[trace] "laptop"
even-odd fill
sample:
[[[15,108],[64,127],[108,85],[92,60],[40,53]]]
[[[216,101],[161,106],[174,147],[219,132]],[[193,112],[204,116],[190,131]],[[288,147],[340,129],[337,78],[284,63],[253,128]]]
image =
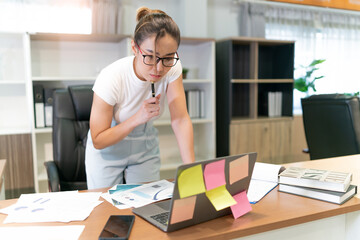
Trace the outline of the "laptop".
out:
[[[215,196],[229,196],[233,196],[247,190],[249,186],[253,170],[257,157],[257,153],[248,153],[237,155],[224,157],[187,164],[182,165],[177,168],[173,193],[173,198],[132,209],[133,213],[139,216],[160,229],[165,232],[169,232],[211,220],[220,217],[231,214],[230,206],[226,206],[226,201],[218,201]]]

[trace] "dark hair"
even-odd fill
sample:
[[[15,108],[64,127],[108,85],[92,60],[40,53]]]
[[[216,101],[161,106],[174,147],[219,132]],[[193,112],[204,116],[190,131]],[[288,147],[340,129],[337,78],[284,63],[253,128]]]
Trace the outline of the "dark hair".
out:
[[[139,45],[147,38],[154,34],[156,35],[155,42],[161,37],[165,36],[166,33],[173,37],[177,41],[178,47],[180,43],[180,31],[177,25],[173,19],[164,12],[160,10],[152,10],[146,7],[142,7],[137,10],[137,14],[136,18],[137,22],[134,33],[134,41]]]

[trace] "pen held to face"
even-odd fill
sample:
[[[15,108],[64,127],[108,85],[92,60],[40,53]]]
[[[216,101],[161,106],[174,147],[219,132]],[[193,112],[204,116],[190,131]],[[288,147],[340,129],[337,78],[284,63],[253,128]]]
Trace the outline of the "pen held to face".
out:
[[[154,82],[151,82],[151,85],[152,97],[155,97],[155,89]]]

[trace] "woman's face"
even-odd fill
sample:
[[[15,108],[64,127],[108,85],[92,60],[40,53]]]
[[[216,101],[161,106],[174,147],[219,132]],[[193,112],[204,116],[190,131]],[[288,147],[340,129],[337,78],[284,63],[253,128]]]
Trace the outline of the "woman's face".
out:
[[[166,67],[163,65],[161,60],[153,66],[146,65],[143,60],[143,55],[154,55],[155,49],[156,49],[155,56],[160,58],[167,57],[177,57],[175,53],[177,52],[178,46],[176,40],[169,35],[167,33],[165,36],[158,39],[155,46],[155,35],[152,36],[146,39],[138,46],[136,44],[133,40],[132,43],[132,49],[135,55],[134,65],[135,73],[140,80],[147,81],[156,82],[162,79],[162,78],[172,67]],[[141,53],[138,48],[139,46]]]

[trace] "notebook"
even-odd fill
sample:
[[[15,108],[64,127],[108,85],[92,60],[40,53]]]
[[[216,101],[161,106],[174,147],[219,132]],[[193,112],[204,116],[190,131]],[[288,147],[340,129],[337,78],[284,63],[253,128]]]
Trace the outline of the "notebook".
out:
[[[257,153],[248,153],[244,154],[224,157],[182,165],[177,168],[173,193],[173,197],[168,200],[151,204],[141,207],[132,209],[133,213],[141,217],[150,223],[164,231],[169,232],[211,220],[220,217],[231,214],[230,206],[237,203],[232,196],[239,195],[248,189],[252,173],[257,156]]]

